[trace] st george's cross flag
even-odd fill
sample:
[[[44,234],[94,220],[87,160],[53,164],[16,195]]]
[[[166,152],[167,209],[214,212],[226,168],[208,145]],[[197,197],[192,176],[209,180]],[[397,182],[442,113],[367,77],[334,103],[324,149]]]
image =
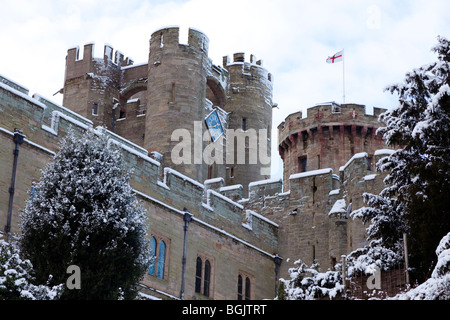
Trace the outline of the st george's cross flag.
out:
[[[332,56],[327,58],[326,62],[329,63],[334,63],[338,62],[343,61],[343,50],[338,52]]]

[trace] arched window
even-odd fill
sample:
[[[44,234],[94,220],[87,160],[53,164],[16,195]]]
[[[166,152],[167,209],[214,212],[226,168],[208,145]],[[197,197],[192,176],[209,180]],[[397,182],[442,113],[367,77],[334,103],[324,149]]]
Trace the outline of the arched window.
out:
[[[150,242],[150,253],[151,261],[148,272],[151,275],[155,275],[155,269],[156,251],[157,243],[155,237],[151,237]]]
[[[243,300],[243,294],[242,296],[243,288],[243,280],[241,275],[238,275],[238,295],[237,299],[239,300]]]
[[[250,280],[247,276],[245,282],[245,300],[250,300],[251,286]]]
[[[210,278],[211,268],[211,267],[210,263],[207,259],[205,262],[204,279],[204,292],[203,294],[208,297],[209,297]]]
[[[157,271],[157,277],[161,279],[165,278],[164,277],[165,256],[166,246],[164,241],[160,241],[159,248],[158,260]]]
[[[201,289],[202,267],[202,261],[200,257],[197,257],[196,264],[196,271],[195,288],[195,292],[197,293],[201,293]]]
[[[158,242],[153,235],[150,240],[150,254],[151,260],[150,265],[148,270],[148,274],[155,276],[161,279],[164,279],[164,274],[166,258],[166,249],[167,249],[165,241],[161,240]]]
[[[251,298],[251,283],[250,278],[246,276],[242,276],[241,274],[238,274],[238,292],[237,299],[240,300],[250,300]],[[245,279],[245,284],[244,281],[244,277]]]
[[[213,265],[208,258],[198,256],[196,260],[196,264],[195,285],[195,292],[203,295],[209,297],[211,293],[211,283],[212,271]]]

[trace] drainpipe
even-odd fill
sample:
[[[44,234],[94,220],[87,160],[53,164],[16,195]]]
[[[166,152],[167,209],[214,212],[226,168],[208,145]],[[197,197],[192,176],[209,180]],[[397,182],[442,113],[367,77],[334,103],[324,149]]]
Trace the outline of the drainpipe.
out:
[[[278,293],[279,271],[282,260],[282,259],[277,253],[274,258],[275,268],[275,297],[277,297]]]
[[[12,177],[11,182],[11,186],[9,189],[10,196],[9,201],[7,224],[5,226],[6,240],[9,242],[11,228],[12,212],[13,200],[14,196],[15,182],[15,178],[17,166],[17,162],[19,153],[19,145],[23,144],[24,138],[23,132],[15,128],[14,131],[13,141],[15,142],[15,148],[13,151],[14,157]]]
[[[184,225],[184,244],[182,262],[182,281],[180,295],[180,300],[184,300],[185,279],[186,264],[187,248],[187,234],[189,223],[192,219],[192,215],[185,207],[184,210],[184,214],[183,219],[185,224]]]

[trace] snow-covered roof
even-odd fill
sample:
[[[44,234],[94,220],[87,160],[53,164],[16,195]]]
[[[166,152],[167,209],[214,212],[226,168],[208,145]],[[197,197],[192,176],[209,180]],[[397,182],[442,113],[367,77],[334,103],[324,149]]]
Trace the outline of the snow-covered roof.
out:
[[[362,153],[357,153],[352,156],[353,157],[349,159],[345,165],[340,167],[339,171],[344,171],[347,167],[353,160],[361,158],[368,157],[368,156],[367,152],[360,152]]]
[[[346,213],[346,203],[344,199],[337,199],[329,213],[329,215],[337,213]]]
[[[302,178],[310,176],[319,175],[328,173],[332,172],[332,169],[330,168],[327,168],[323,169],[313,170],[309,171],[300,173],[298,173],[290,175],[289,179],[291,180],[294,179]]]

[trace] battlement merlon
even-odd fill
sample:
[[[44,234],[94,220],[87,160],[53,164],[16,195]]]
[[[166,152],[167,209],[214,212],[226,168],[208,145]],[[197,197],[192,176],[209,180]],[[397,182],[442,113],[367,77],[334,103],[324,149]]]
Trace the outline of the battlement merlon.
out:
[[[268,179],[264,180],[256,181],[249,183],[249,201],[251,202],[255,201],[260,200],[264,197],[269,196],[273,196],[282,192],[282,178],[274,178],[272,179]]]
[[[233,64],[236,63],[241,63],[241,64],[245,63],[245,53],[243,52],[233,53]],[[255,56],[252,53],[250,56],[250,64],[257,65],[262,67],[263,65],[263,61],[261,60],[257,60]],[[231,64],[230,60],[228,55],[224,56],[223,57],[223,67],[225,67]]]
[[[267,78],[268,82],[272,84],[273,80],[273,75],[266,70],[263,66],[263,60],[257,60],[253,54],[250,54],[250,62],[245,61],[245,53],[241,52],[233,53],[233,62],[230,62],[229,55],[223,56],[223,64],[222,62],[223,67],[229,70],[237,67],[242,69],[242,75],[248,75],[254,73],[258,74],[265,78]]]
[[[119,50],[114,51],[113,47],[108,44],[104,44],[103,58],[95,58],[94,53],[95,43],[88,43],[84,45],[83,52],[83,56],[80,60],[80,50],[78,46],[73,47],[68,49],[66,59],[66,80],[82,76],[89,72],[93,72],[93,61],[102,62],[106,66],[111,63],[119,67],[132,65],[134,61],[128,57],[127,57]]]
[[[172,49],[181,46],[186,46],[186,44],[180,43],[180,28],[177,26],[170,26],[158,29],[152,33],[150,41],[150,51],[160,50],[166,48]],[[196,50],[204,52],[205,55],[208,55],[209,45],[209,38],[202,32],[198,30],[193,28],[188,28],[188,42],[187,46]]]
[[[347,162],[347,163],[339,168],[340,178],[344,187],[348,188],[348,184],[350,183],[354,184],[362,182],[369,183],[374,180],[376,176],[383,176],[387,174],[379,171],[371,170],[367,164],[368,158],[368,154],[365,152],[361,152],[353,155]],[[374,152],[375,162],[376,163],[382,158],[389,156],[395,152],[395,150],[389,149],[379,149]]]
[[[289,144],[289,139],[291,135],[296,135],[304,131],[307,132],[323,127],[342,126],[352,126],[365,128],[364,131],[371,127],[374,134],[376,130],[380,125],[378,119],[379,115],[387,109],[373,107],[373,114],[367,114],[365,105],[355,104],[351,103],[347,104],[338,104],[334,102],[329,103],[319,104],[313,107],[307,109],[307,116],[303,119],[301,111],[293,113],[287,116],[285,120],[278,125],[278,129],[279,145],[285,143]]]
[[[15,105],[20,107],[23,114],[30,115],[34,119],[23,117],[17,118],[22,122],[14,124],[27,135],[26,143],[43,152],[46,156],[54,155],[57,150],[57,141],[65,136],[71,126],[76,135],[92,128],[97,135],[107,135],[109,143],[115,144],[123,150],[124,162],[127,169],[132,167],[136,170],[130,182],[134,191],[149,202],[179,211],[189,202],[189,208],[198,222],[226,235],[230,236],[259,251],[271,254],[276,252],[276,237],[278,227],[274,222],[255,213],[252,214],[251,232],[249,232],[249,223],[242,225],[248,215],[241,204],[212,189],[208,189],[206,200],[204,196],[205,184],[189,178],[170,168],[164,168],[164,181],[159,180],[161,163],[149,157],[146,150],[119,136],[101,127],[94,128],[90,120],[77,115],[62,106],[58,105],[39,95],[29,96],[4,83],[0,83],[0,102],[8,99],[15,101]],[[12,136],[12,123],[11,118],[17,114],[17,109],[9,104],[3,104],[5,117],[0,120],[2,132]],[[262,235],[270,240],[263,243],[260,240]],[[219,183],[223,181],[209,180],[207,184]],[[44,119],[50,120],[51,126],[45,125]],[[236,229],[236,224],[242,227]]]

